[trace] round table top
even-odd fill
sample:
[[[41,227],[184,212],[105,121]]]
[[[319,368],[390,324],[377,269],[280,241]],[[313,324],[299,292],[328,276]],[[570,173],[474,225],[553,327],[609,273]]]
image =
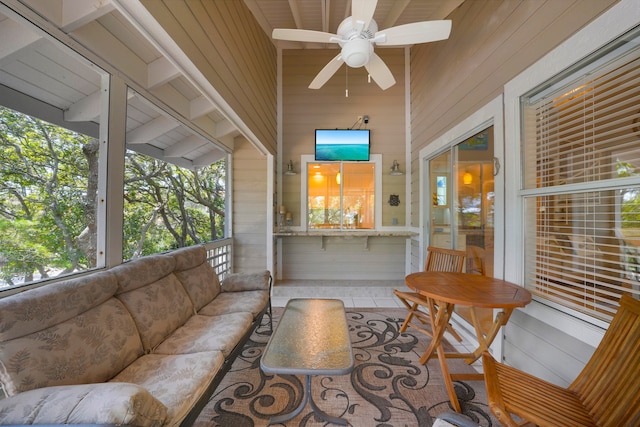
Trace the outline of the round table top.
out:
[[[500,279],[473,274],[446,272],[427,271],[410,274],[405,279],[406,285],[417,293],[432,299],[458,305],[488,308],[508,308],[523,307],[531,301],[531,293],[524,288]]]

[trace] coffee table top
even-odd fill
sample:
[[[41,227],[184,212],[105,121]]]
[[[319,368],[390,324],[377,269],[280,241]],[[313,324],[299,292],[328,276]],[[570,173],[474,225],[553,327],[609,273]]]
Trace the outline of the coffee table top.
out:
[[[262,370],[266,373],[280,374],[323,375],[340,375],[348,373],[353,369],[354,362],[344,308],[342,300],[328,299],[290,299],[282,316],[269,342],[266,347],[260,363]]]

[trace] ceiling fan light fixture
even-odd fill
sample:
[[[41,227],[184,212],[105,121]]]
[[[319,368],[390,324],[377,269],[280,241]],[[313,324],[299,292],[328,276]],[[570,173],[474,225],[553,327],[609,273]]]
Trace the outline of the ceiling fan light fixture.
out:
[[[358,68],[367,64],[373,52],[373,47],[368,39],[355,39],[349,41],[342,47],[341,56],[344,62],[349,66],[353,68]]]

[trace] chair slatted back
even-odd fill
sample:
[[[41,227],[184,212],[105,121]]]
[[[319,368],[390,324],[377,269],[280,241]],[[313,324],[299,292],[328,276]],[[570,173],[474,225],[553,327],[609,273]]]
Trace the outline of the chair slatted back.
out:
[[[466,252],[457,250],[447,249],[430,246],[427,249],[428,255],[425,264],[425,271],[461,272],[463,271],[464,264],[466,256]]]
[[[637,405],[640,399],[640,301],[626,295],[620,299],[620,306],[596,350],[576,380],[569,386],[569,390],[577,394],[585,407],[599,426],[623,426],[640,425],[640,412]]]

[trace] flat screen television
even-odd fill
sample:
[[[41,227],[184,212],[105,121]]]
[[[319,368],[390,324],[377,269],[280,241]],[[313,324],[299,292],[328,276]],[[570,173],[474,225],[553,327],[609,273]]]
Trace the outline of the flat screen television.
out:
[[[368,161],[370,154],[370,129],[316,129],[315,134],[315,161]]]

